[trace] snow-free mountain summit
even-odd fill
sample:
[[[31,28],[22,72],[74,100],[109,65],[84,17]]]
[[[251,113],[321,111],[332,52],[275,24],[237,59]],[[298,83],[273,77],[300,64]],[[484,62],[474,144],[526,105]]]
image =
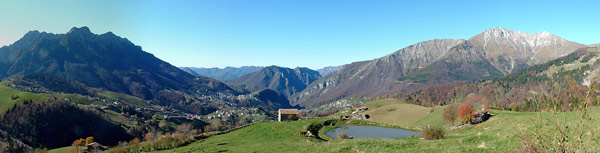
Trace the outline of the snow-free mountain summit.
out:
[[[368,61],[357,62],[345,65],[339,70],[314,82],[303,91],[295,94],[290,98],[292,103],[305,106],[318,105],[349,96],[377,96],[399,94],[417,90],[424,87],[459,81],[475,81],[499,77],[531,65],[543,63],[568,54],[585,45],[569,41],[544,31],[539,33],[527,33],[520,31],[514,31],[503,28],[492,28],[474,36],[467,40],[437,39],[422,42],[406,47],[384,57]]]

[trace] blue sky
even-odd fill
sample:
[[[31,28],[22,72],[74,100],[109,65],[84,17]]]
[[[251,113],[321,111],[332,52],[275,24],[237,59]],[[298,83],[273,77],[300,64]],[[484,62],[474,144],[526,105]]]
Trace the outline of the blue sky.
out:
[[[103,33],[110,31],[139,45],[146,51],[176,66],[215,67],[257,65],[261,66],[272,65],[316,68],[346,64],[357,61],[368,60],[380,57],[417,42],[440,38],[466,39],[489,28],[500,27],[532,33],[540,32],[544,30],[569,40],[585,44],[600,43],[600,24],[598,9],[599,1],[483,1],[479,0],[467,1],[436,1],[420,0],[416,1],[386,0],[245,0],[234,1],[228,0],[193,1],[115,0],[1,0],[0,7],[0,46],[9,45],[31,30],[37,30],[55,33],[65,33],[72,27],[88,26],[95,33]]]

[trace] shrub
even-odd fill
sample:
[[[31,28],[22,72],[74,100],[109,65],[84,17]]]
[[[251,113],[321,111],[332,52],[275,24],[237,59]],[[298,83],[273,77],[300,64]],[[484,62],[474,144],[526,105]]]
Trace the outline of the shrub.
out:
[[[15,100],[19,98],[21,98],[17,95],[12,95],[10,96],[11,100]]]
[[[138,144],[142,141],[138,138],[136,138],[132,139],[129,143],[129,144],[134,145]]]
[[[79,153],[79,146],[82,146],[84,144],[84,140],[82,139],[77,139],[72,142],[72,146],[74,146],[77,153],[78,151]]]
[[[426,140],[432,140],[443,139],[445,133],[443,128],[442,127],[432,126],[428,126],[424,128],[422,132],[422,138],[424,138]]]
[[[150,141],[148,140],[152,140],[156,137],[153,135],[156,135],[151,132],[149,132],[144,135],[145,140]]]
[[[124,145],[120,145],[111,149],[107,152],[121,153],[122,152],[148,152],[160,150],[164,150],[174,148],[185,145],[195,140],[193,137],[190,137],[185,134],[181,133],[175,133],[171,134],[167,134],[158,136],[152,141],[146,141],[137,143],[131,143]],[[140,139],[135,139],[131,141],[138,141]]]
[[[204,131],[207,132],[212,132],[213,130],[211,126],[210,125],[206,125],[204,128]]]
[[[471,117],[474,111],[468,104],[464,104],[460,106],[459,112],[458,114],[461,119],[461,122],[464,123],[470,123]]]
[[[94,137],[87,137],[85,140],[85,144],[87,145],[93,142],[94,142]]]
[[[311,132],[313,134],[318,134],[318,131],[324,126],[320,123],[313,123],[311,124],[307,127],[307,131]]]
[[[456,123],[458,116],[458,105],[456,104],[449,104],[445,109],[443,114],[443,118],[444,122],[448,125],[450,125],[454,126],[455,122]]]
[[[571,94],[569,98],[571,107],[575,108],[577,118],[566,118],[556,112],[562,111],[560,107],[555,107],[550,110],[549,114],[538,113],[538,118],[531,123],[532,127],[522,131],[519,137],[522,141],[522,145],[521,152],[597,152],[597,147],[600,143],[598,143],[597,138],[594,133],[598,133],[597,125],[599,124],[599,120],[593,117],[590,113],[592,102],[598,101],[600,92],[596,87],[597,82],[593,81],[589,87],[591,90],[584,91],[584,94]],[[550,93],[541,93],[543,95],[532,100],[537,103],[555,103],[555,101],[560,101],[564,98],[554,91]],[[577,85],[572,83],[562,88],[566,88]],[[576,87],[575,93],[580,92]]]

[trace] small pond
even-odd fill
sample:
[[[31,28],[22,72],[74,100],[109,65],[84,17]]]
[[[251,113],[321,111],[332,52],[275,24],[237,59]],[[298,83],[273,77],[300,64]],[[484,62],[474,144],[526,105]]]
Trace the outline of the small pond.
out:
[[[406,137],[410,137],[414,135],[419,135],[422,133],[413,131],[401,129],[393,128],[389,128],[373,126],[354,126],[351,125],[347,126],[341,126],[333,130],[327,131],[325,134],[329,137],[334,139],[338,139],[338,134],[345,133],[345,134],[354,138],[363,138],[384,139],[392,139]]]

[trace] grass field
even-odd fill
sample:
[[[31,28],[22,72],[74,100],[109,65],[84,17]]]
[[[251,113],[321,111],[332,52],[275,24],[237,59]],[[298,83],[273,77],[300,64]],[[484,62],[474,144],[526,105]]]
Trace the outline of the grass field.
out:
[[[397,125],[410,125],[415,122],[427,116],[432,108],[425,107],[406,103],[396,99],[385,99],[369,102],[363,105],[363,106],[370,108],[365,113],[370,115],[371,118],[367,120],[376,122]]]
[[[551,113],[521,112],[514,112],[495,110],[489,110],[494,116],[489,120],[483,123],[475,125],[468,125],[457,130],[446,132],[446,138],[439,140],[423,140],[419,137],[403,138],[390,140],[368,139],[353,139],[324,141],[299,135],[298,132],[305,129],[311,123],[325,121],[321,119],[314,119],[280,123],[276,122],[267,122],[254,125],[225,134],[214,136],[200,140],[186,146],[161,152],[280,152],[504,152],[518,149],[523,143],[518,137],[531,128],[542,123],[539,119],[551,119]],[[421,127],[429,125],[442,125],[442,113],[445,107],[440,107],[433,112],[429,113],[417,120],[397,118],[403,121],[391,121],[391,123],[409,127]],[[576,123],[577,111],[567,113],[558,113],[558,118],[573,127]],[[374,112],[393,108],[400,109],[392,106],[398,104],[392,101],[384,100],[373,103],[367,103],[366,106],[372,106],[380,105]],[[600,114],[599,110],[591,111],[592,120],[598,121]],[[390,114],[402,115],[403,114],[390,110]],[[598,128],[598,122],[594,122],[592,126]],[[417,108],[421,106],[406,106]],[[389,121],[391,120],[373,120],[377,121]]]
[[[55,148],[57,149],[48,150],[48,153],[73,153],[77,151],[75,147],[71,146],[67,146],[69,147]],[[84,147],[83,146],[79,147],[80,152],[82,150],[88,149],[86,148],[88,147]]]
[[[25,92],[13,89],[5,86],[1,83],[0,84],[0,114],[2,114],[12,107],[16,104],[21,103],[26,100],[32,100],[38,102],[42,102],[46,100],[46,98],[37,94],[28,92]],[[11,95],[19,96],[21,98],[15,99],[11,99]]]
[[[149,105],[148,104],[144,102],[144,100],[137,97],[132,96],[125,94],[108,91],[102,91],[98,92],[98,95],[102,96],[108,99],[115,100],[121,99],[123,102],[133,106],[140,107],[149,107]]]
[[[39,95],[45,97],[49,99],[57,98],[58,99],[68,99],[73,102],[75,102],[79,104],[83,104],[87,105],[92,104],[101,105],[105,105],[106,103],[102,101],[93,100],[87,96],[76,94],[68,94],[50,93],[36,93]]]
[[[116,122],[122,124],[129,126],[137,126],[137,124],[136,122],[129,119],[130,118],[125,117],[119,113],[113,111],[108,109],[102,109],[100,112],[107,117],[111,119],[111,120]]]
[[[6,111],[11,108],[16,104],[21,103],[26,100],[32,100],[36,102],[43,102],[49,99],[57,98],[58,99],[68,99],[74,102],[87,105],[91,104],[104,105],[106,102],[93,100],[87,96],[75,94],[46,93],[33,93],[21,91],[5,86],[0,82],[0,115]],[[132,101],[132,103],[138,103],[139,100],[132,100],[131,96],[123,96],[122,94],[107,92],[103,92],[104,94],[111,95],[115,95],[114,97],[122,98],[123,99]],[[19,96],[20,98],[12,100],[11,98],[12,95]]]
[[[410,126],[417,127],[424,127],[429,125],[434,126],[444,126],[443,118],[442,118],[444,110],[447,107],[445,106],[440,106],[442,107],[437,107],[433,112],[429,113],[425,116],[421,118],[417,121],[412,123]]]

